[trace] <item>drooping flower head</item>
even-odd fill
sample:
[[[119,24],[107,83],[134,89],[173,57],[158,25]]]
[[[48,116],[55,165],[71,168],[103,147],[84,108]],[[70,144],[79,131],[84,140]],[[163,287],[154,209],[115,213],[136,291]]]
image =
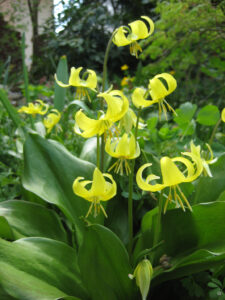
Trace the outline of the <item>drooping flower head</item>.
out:
[[[201,149],[200,145],[196,146],[194,144],[192,140],[190,144],[191,152],[185,152],[181,154],[192,157],[193,155],[198,157],[199,161],[202,163],[203,171],[204,175],[207,176],[212,177],[212,174],[209,167],[209,164],[214,164],[212,163],[216,162],[217,158],[215,159],[214,159],[212,150],[209,144],[206,144],[208,151],[206,155]],[[210,153],[210,158],[207,158],[206,157],[208,157],[208,153]],[[204,154],[205,156],[205,158],[204,159]]]
[[[43,100],[36,100],[37,103],[33,104],[34,103],[28,103],[28,106],[22,106],[18,111],[19,113],[23,113],[30,114],[34,117],[38,114],[43,115],[47,113],[48,109],[49,106],[42,101]]]
[[[195,180],[202,172],[203,168],[201,161],[198,157],[194,155],[190,155],[193,161],[193,163],[189,160],[183,157],[177,157],[173,158],[165,157],[161,157],[160,164],[162,176],[162,184],[152,184],[152,180],[153,181],[160,178],[153,174],[147,176],[146,180],[143,179],[142,174],[144,169],[152,165],[151,163],[144,164],[138,171],[136,176],[137,184],[142,190],[154,192],[159,191],[169,186],[169,194],[165,203],[164,210],[164,214],[166,210],[168,203],[172,201],[173,197],[177,205],[179,204],[184,211],[186,210],[182,201],[183,200],[191,211],[192,209],[186,197],[180,189],[179,184],[185,182],[191,182]],[[185,167],[184,172],[180,171],[176,164],[177,162],[182,163]]]
[[[148,29],[147,25],[141,20],[137,20],[128,24],[129,26],[130,27],[124,26],[119,27],[115,30],[113,40],[114,44],[118,46],[119,47],[123,46],[130,45],[130,51],[131,55],[136,56],[137,59],[138,57],[138,51],[142,52],[142,48],[140,46],[137,41],[141,39],[145,39],[146,38],[152,34],[154,30],[154,24],[152,20],[149,17],[145,16],[141,16],[141,18],[147,21],[150,27],[150,29]]]
[[[140,155],[140,148],[138,142],[135,142],[135,139],[132,133],[130,136],[126,133],[125,132],[121,138],[117,138],[113,140],[109,137],[106,142],[105,149],[105,150],[109,155],[118,159],[109,169],[109,171],[115,168],[115,172],[120,174],[123,175],[123,164],[125,165],[125,169],[127,176],[131,172],[129,164],[127,161],[128,160],[134,159]]]
[[[177,83],[175,78],[170,74],[166,73],[162,73],[157,75],[150,80],[148,88],[149,88],[149,92],[151,96],[153,103],[151,104],[158,102],[159,106],[159,117],[161,117],[161,114],[163,110],[166,120],[167,118],[167,108],[171,111],[175,113],[174,109],[173,109],[165,99],[165,97],[172,93],[176,88],[177,87]],[[162,79],[163,80],[165,81],[163,83]]]
[[[84,96],[88,96],[89,101],[91,101],[90,97],[88,93],[88,88],[96,92],[97,81],[97,77],[95,72],[93,70],[87,69],[87,70],[83,75],[81,79],[80,77],[80,73],[83,68],[81,67],[78,68],[72,67],[69,79],[69,83],[67,84],[64,83],[58,80],[56,73],[55,75],[55,79],[58,85],[65,88],[71,86],[73,86],[77,88],[76,92],[76,96],[80,99]],[[85,78],[87,74],[87,78],[85,80]]]
[[[61,116],[60,112],[56,109],[52,109],[51,111],[44,120],[43,123],[44,125],[47,129],[47,133],[50,133],[53,128],[59,121],[61,117]]]
[[[127,111],[129,107],[129,103],[127,99],[121,91],[117,90],[108,91],[107,92],[98,94],[98,97],[103,97],[105,100],[108,106],[106,113],[102,113],[101,117],[97,120],[87,117],[81,110],[76,113],[75,118],[76,123],[74,128],[75,132],[85,138],[89,138],[94,136],[98,134],[99,136],[106,132],[113,124],[115,122],[121,119]]]
[[[73,192],[78,196],[83,198],[91,203],[90,207],[86,215],[86,219],[91,212],[94,207],[94,217],[96,217],[98,213],[99,213],[101,209],[106,218],[108,216],[107,215],[104,208],[101,204],[100,202],[103,201],[107,201],[114,197],[115,196],[117,191],[117,187],[116,183],[113,179],[113,177],[109,174],[104,173],[102,174],[100,170],[96,167],[93,174],[93,179],[92,181],[88,180],[82,180],[85,178],[81,177],[77,177],[73,183]],[[91,186],[88,190],[86,186],[90,185],[91,183]],[[105,180],[105,178],[109,179],[111,181],[110,182]]]

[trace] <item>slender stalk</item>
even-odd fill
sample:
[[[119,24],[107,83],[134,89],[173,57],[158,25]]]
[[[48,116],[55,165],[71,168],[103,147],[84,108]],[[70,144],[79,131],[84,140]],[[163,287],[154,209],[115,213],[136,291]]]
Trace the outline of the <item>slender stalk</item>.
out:
[[[129,175],[129,187],[128,206],[128,219],[129,237],[128,250],[129,256],[131,256],[133,243],[133,179],[134,175],[135,159],[131,161],[131,171]],[[140,117],[141,109],[140,110],[139,108],[136,122],[135,133],[135,142],[137,142],[138,126]]]
[[[213,130],[209,141],[209,145],[211,146],[213,142],[217,129],[221,122],[221,117],[216,124]]]
[[[159,239],[161,228],[161,220],[163,204],[163,193],[161,190],[160,195],[158,202],[158,212],[156,224],[154,235],[153,244],[153,248],[159,243]],[[154,256],[153,259],[154,261]]]
[[[97,135],[97,160],[96,165],[97,163],[97,168],[100,169],[100,138],[98,134]]]
[[[107,47],[105,53],[103,67],[103,73],[102,88],[102,92],[104,92],[106,87],[107,75],[107,65],[109,54],[110,49],[112,44],[112,42],[114,35],[114,31],[107,45]],[[101,171],[104,171],[104,156],[105,146],[104,133],[101,137]],[[101,110],[105,109],[104,108],[104,101],[102,98],[101,103]]]

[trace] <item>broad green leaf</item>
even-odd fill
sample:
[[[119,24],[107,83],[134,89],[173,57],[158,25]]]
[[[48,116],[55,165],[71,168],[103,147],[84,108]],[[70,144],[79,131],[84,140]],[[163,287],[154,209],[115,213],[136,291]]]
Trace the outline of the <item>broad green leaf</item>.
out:
[[[17,200],[13,200],[9,201],[5,201],[0,203],[0,216],[3,216],[8,222],[15,236],[19,233],[19,235],[26,237],[46,237],[54,239],[61,241],[66,242],[66,233],[57,215],[54,211],[48,209],[38,204]]]
[[[0,216],[0,237],[6,239],[10,240],[14,240],[14,235],[12,230],[6,218],[2,216]],[[1,202],[0,204],[1,206]]]
[[[188,123],[191,121],[194,115],[197,108],[197,105],[195,104],[189,103],[191,102],[186,102],[186,103],[179,105],[181,106],[177,109],[176,110],[177,115],[174,115],[174,121],[178,124],[180,125]]]
[[[163,245],[164,253],[170,258],[169,262],[170,268],[164,272],[162,268],[154,274],[156,283],[170,279],[181,277],[208,269],[224,261],[225,257],[225,241],[224,237],[225,227],[224,217],[225,213],[225,202],[214,202],[193,206],[193,212],[188,211],[184,212],[180,209],[169,210],[162,218],[162,238],[165,242]]]
[[[76,297],[70,296],[66,297],[68,296],[60,298],[54,299],[57,300],[81,300],[81,299]]]
[[[49,239],[41,238],[24,238],[12,243],[0,239],[0,284],[9,295],[17,299],[26,300],[54,300],[66,296],[72,296],[79,297],[82,299],[88,299],[87,294],[81,283],[79,270],[77,264],[77,259],[75,250],[63,243]]]
[[[209,166],[213,177],[206,177],[202,176],[196,185],[196,191],[195,196],[193,202],[195,204],[203,202],[211,202],[216,201],[222,192],[225,191],[225,154],[224,154],[213,164]]]
[[[212,126],[216,124],[220,118],[220,112],[217,106],[213,105],[206,105],[198,112],[197,121],[199,123],[203,125],[210,126]]]
[[[88,226],[84,236],[84,240],[79,252],[78,259],[80,267],[82,279],[90,294],[92,300],[112,300],[137,299],[133,288],[136,284],[128,278],[128,274],[133,272],[130,266],[127,252],[119,238],[110,230],[103,226],[97,224]]]
[[[55,82],[55,86],[54,103],[54,107],[60,111],[62,111],[64,107],[65,103],[66,89],[61,87]],[[57,75],[58,80],[62,81],[62,82],[67,84],[68,82],[69,75],[68,74],[68,69],[67,60],[66,56],[62,56],[58,64],[56,73]]]
[[[84,223],[81,217],[86,215],[90,205],[90,203],[74,194],[72,188],[73,181],[79,176],[89,180],[93,178],[92,177],[95,166],[90,163],[77,158],[70,153],[68,151],[64,146],[57,142],[52,140],[47,140],[35,134],[30,134],[25,142],[24,151],[24,172],[22,181],[24,188],[36,194],[44,200],[48,202],[53,203],[59,207],[70,221],[76,226],[76,230],[78,242],[81,242]],[[96,219],[89,218],[95,222],[101,222],[103,219],[103,215],[99,215]]]

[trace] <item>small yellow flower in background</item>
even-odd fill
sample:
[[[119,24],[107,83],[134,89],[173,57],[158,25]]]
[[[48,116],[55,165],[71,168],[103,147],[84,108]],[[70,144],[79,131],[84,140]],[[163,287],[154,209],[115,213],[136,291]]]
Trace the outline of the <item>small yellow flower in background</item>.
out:
[[[42,100],[36,100],[37,103],[33,104],[34,103],[29,103],[28,106],[22,106],[18,111],[19,113],[23,113],[30,114],[34,117],[38,114],[43,115],[47,113],[48,109],[49,106],[46,104],[44,104]]]
[[[212,163],[216,162],[217,158],[215,160],[213,157],[213,153],[211,148],[209,144],[206,144],[207,147],[210,154],[210,158],[208,159],[204,159],[202,154],[201,153],[201,149],[200,145],[196,146],[194,144],[192,140],[190,144],[191,152],[185,152],[181,154],[186,155],[192,157],[193,155],[197,156],[199,160],[200,160],[202,164],[203,170],[204,175],[207,176],[212,177],[212,174],[209,167],[209,164],[214,164]]]
[[[125,115],[121,119],[119,122],[119,124],[118,128],[121,132],[124,129],[126,133],[128,133],[133,129],[131,128],[136,127],[137,117],[133,110],[130,108],[129,108]],[[144,120],[140,118],[139,120],[138,129],[143,129],[146,125],[144,124]]]
[[[53,128],[59,121],[61,117],[61,116],[60,112],[56,109],[52,109],[51,111],[44,120],[43,123],[44,125],[47,129],[47,133],[50,133]]]
[[[157,75],[149,81],[149,86],[148,86],[151,97],[154,102],[158,102],[159,106],[159,116],[161,119],[161,114],[163,110],[166,120],[167,118],[167,108],[171,111],[175,113],[174,109],[171,107],[165,99],[165,97],[172,93],[176,88],[177,87],[177,83],[175,78],[170,74],[166,73],[162,73]],[[162,79],[166,81],[167,85],[167,88],[165,85],[160,79]]]
[[[99,213],[101,209],[106,218],[108,216],[107,215],[104,208],[101,204],[100,201],[107,201],[114,197],[115,196],[117,191],[117,187],[116,183],[113,179],[113,177],[109,174],[101,173],[101,171],[97,168],[95,168],[93,175],[93,179],[92,181],[88,180],[82,180],[85,178],[81,177],[77,177],[73,183],[73,192],[78,196],[83,198],[91,203],[90,207],[86,215],[86,219],[91,212],[94,207],[94,217],[96,217],[98,213]],[[88,185],[91,184],[91,188],[87,190],[86,186]],[[106,181],[104,177],[108,178],[111,182]]]
[[[225,121],[225,108],[224,108],[221,113],[221,118],[224,123]]]
[[[172,202],[172,196],[178,206],[178,202],[181,208],[185,211],[185,208],[182,202],[182,199],[191,211],[193,211],[186,197],[180,189],[179,184],[185,182],[192,182],[201,174],[203,170],[203,166],[200,158],[199,157],[189,153],[188,155],[190,156],[194,163],[190,162],[188,159],[181,157],[170,158],[168,157],[161,157],[160,164],[163,184],[151,184],[150,182],[154,180],[161,178],[153,174],[147,176],[146,180],[143,180],[142,175],[144,169],[152,165],[151,163],[144,164],[138,171],[136,176],[136,180],[138,185],[142,190],[154,192],[159,191],[169,186],[169,194],[166,201],[164,208],[164,214],[167,208],[168,202]],[[175,164],[177,162],[183,163],[186,168],[182,173]],[[187,172],[186,177],[184,174]]]
[[[127,64],[123,64],[125,65],[121,66],[121,70],[124,71],[128,69],[129,68]]]
[[[134,275],[130,274],[128,275],[130,279],[136,278],[136,283],[140,290],[142,296],[142,300],[146,300],[148,294],[153,273],[153,269],[151,263],[148,259],[144,259],[138,264],[134,271]]]
[[[79,134],[85,138],[89,138],[97,135],[101,135],[109,129],[113,124],[115,122],[119,120],[124,116],[127,111],[129,107],[129,102],[122,92],[118,90],[111,91],[106,91],[108,92],[98,94],[98,97],[103,97],[107,103],[108,107],[106,113],[104,114],[97,120],[92,119],[86,116],[81,110],[76,113],[75,118],[76,123],[74,129],[75,133]]]
[[[171,70],[169,73],[172,75],[174,75],[176,73],[175,70]]]
[[[130,80],[130,78],[128,77],[123,77],[123,79],[121,81],[121,85],[122,87],[128,85]]]
[[[80,99],[85,96],[87,96],[89,101],[91,101],[87,88],[88,88],[96,92],[95,87],[96,89],[97,83],[97,78],[96,74],[93,70],[87,69],[87,72],[86,71],[83,75],[83,77],[87,75],[85,74],[89,74],[88,75],[86,79],[82,78],[81,80],[80,75],[80,73],[83,68],[81,67],[78,68],[72,67],[69,79],[69,83],[67,84],[65,84],[57,79],[57,75],[55,73],[55,79],[58,85],[65,88],[68,87],[73,86],[77,88],[76,92],[76,96]]]
[[[124,163],[126,174],[127,176],[131,172],[129,164],[127,161],[128,160],[134,159],[140,155],[140,149],[139,145],[135,140],[135,139],[132,133],[130,136],[126,133],[124,133],[122,137],[117,139],[113,141],[110,137],[106,140],[105,150],[109,155],[118,159],[109,169],[108,171],[115,169],[115,172],[120,174],[123,175],[123,165]]]
[[[118,46],[119,47],[123,46],[130,45],[130,51],[131,55],[136,56],[137,59],[138,57],[138,51],[142,52],[142,48],[140,46],[137,42],[138,40],[147,38],[148,37],[153,33],[154,29],[154,24],[152,20],[149,17],[145,16],[141,16],[141,18],[147,21],[150,27],[150,29],[148,29],[148,28],[144,22],[140,20],[137,20],[133,22],[128,24],[129,26],[130,27],[124,26],[122,26],[116,29],[114,35],[113,40],[114,44]]]

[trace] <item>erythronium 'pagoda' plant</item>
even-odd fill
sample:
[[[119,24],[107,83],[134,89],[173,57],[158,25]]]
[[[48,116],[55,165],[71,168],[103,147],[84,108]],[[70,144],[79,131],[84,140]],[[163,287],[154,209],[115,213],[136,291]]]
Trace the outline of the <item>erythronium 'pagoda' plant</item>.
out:
[[[80,78],[80,73],[83,68],[81,67],[77,68],[73,67],[72,66],[68,84],[66,84],[62,82],[57,79],[57,75],[55,73],[55,79],[58,85],[65,88],[68,87],[73,86],[77,88],[76,93],[79,99],[86,96],[88,97],[89,101],[91,101],[91,100],[88,93],[88,88],[96,92],[97,82],[97,78],[96,74],[93,70],[87,69],[87,72],[83,74],[82,78]],[[87,78],[85,78],[86,76],[87,74]]]
[[[46,104],[41,100],[36,100],[37,103],[33,104],[34,103],[29,103],[28,106],[22,106],[18,111],[19,113],[23,113],[32,115],[34,117],[38,114],[43,115],[47,113],[49,106]]]
[[[109,137],[106,142],[105,151],[112,157],[118,158],[118,159],[109,169],[109,171],[115,168],[115,172],[120,174],[123,175],[123,163],[125,167],[126,175],[127,175],[131,172],[129,164],[126,160],[131,160],[137,158],[140,154],[140,148],[138,142],[136,142],[134,137],[132,133],[129,137],[127,133],[124,133],[122,137],[121,138],[117,138],[113,140]]]
[[[129,23],[129,27],[125,26],[122,26],[115,30],[113,39],[113,43],[119,47],[123,46],[130,45],[130,51],[131,55],[136,56],[137,59],[138,57],[138,51],[142,52],[142,48],[140,46],[137,41],[141,39],[144,39],[148,37],[153,33],[154,29],[154,24],[152,20],[148,17],[146,16],[142,16],[141,18],[147,21],[147,22],[150,27],[150,29],[149,30],[147,26],[143,21],[139,20]]]
[[[98,213],[99,213],[101,209],[106,218],[108,216],[107,215],[104,208],[100,202],[103,201],[107,201],[114,197],[116,195],[117,187],[115,182],[110,174],[102,174],[99,170],[97,167],[94,171],[93,175],[93,179],[92,181],[88,180],[82,180],[85,178],[81,177],[77,177],[74,182],[73,185],[73,190],[75,194],[83,198],[91,203],[90,207],[86,215],[86,219],[91,212],[94,207],[94,216],[96,217]],[[92,184],[90,189],[85,188],[90,184]],[[111,182],[106,181],[104,177],[108,178]]]
[[[43,124],[31,118],[32,131],[25,130],[23,187],[30,192],[24,201],[13,200],[0,202],[0,299],[17,299],[54,300],[58,299],[95,300],[138,300],[138,287],[143,300],[147,299],[151,282],[151,290],[164,281],[182,277],[214,267],[225,261],[224,220],[225,211],[224,188],[225,155],[221,155],[209,171],[208,164],[213,162],[213,141],[216,130],[224,119],[224,109],[212,132],[211,137],[208,143],[208,152],[204,157],[200,145],[205,143],[198,136],[189,138],[189,133],[180,139],[179,133],[173,140],[167,140],[167,148],[162,139],[158,139],[159,133],[169,132],[172,120],[167,123],[167,109],[174,111],[165,98],[173,93],[177,86],[176,80],[170,73],[161,73],[150,79],[148,86],[136,87],[132,90],[106,90],[107,82],[107,63],[112,42],[118,46],[130,45],[131,54],[137,56],[141,50],[138,41],[146,38],[152,34],[154,27],[152,20],[145,16],[140,20],[131,22],[128,27],[122,26],[114,31],[107,46],[104,60],[102,81],[97,93],[97,78],[95,72],[89,69],[81,77],[82,67],[72,68],[68,83],[60,82],[58,78],[68,78],[67,66],[63,77],[61,70],[56,80],[58,86],[55,93],[65,87],[73,86],[77,88],[77,96],[89,102],[88,88],[96,92],[92,103],[86,104],[76,100],[71,103],[83,108],[75,113],[75,133],[87,139],[80,154],[73,155],[61,144],[72,145],[71,136],[68,131],[69,107],[55,106],[43,121],[47,131],[47,137],[43,137]],[[49,106],[38,100],[36,104],[30,103],[18,111],[33,115],[46,115]],[[0,90],[0,98],[17,126],[23,126],[20,116],[7,99],[7,95]],[[198,146],[191,142],[190,152],[183,152],[184,157],[177,154],[188,147],[190,139],[199,139]],[[191,105],[184,105],[188,116],[184,123],[193,115]],[[150,106],[154,116],[150,113],[147,120],[143,120],[147,114],[142,110]],[[143,172],[151,165],[153,172],[144,179]],[[111,158],[119,159],[105,173]],[[149,191],[148,202],[137,187],[145,191]],[[63,131],[52,130],[60,120]],[[159,170],[161,169],[162,183],[157,183]],[[163,111],[166,117],[162,124],[160,118]],[[179,121],[183,124],[182,114],[178,114]],[[157,115],[156,102],[159,107],[159,121]],[[113,167],[118,174],[110,174]],[[128,278],[135,278],[137,286]],[[208,173],[208,177],[200,176],[204,172]],[[124,61],[123,71],[128,72]],[[41,127],[40,135],[35,130]],[[80,136],[76,141],[76,147],[80,140]],[[178,132],[175,126],[171,131]],[[134,185],[135,177],[138,186]],[[157,147],[153,147],[156,139]],[[104,159],[105,152],[109,155]]]

